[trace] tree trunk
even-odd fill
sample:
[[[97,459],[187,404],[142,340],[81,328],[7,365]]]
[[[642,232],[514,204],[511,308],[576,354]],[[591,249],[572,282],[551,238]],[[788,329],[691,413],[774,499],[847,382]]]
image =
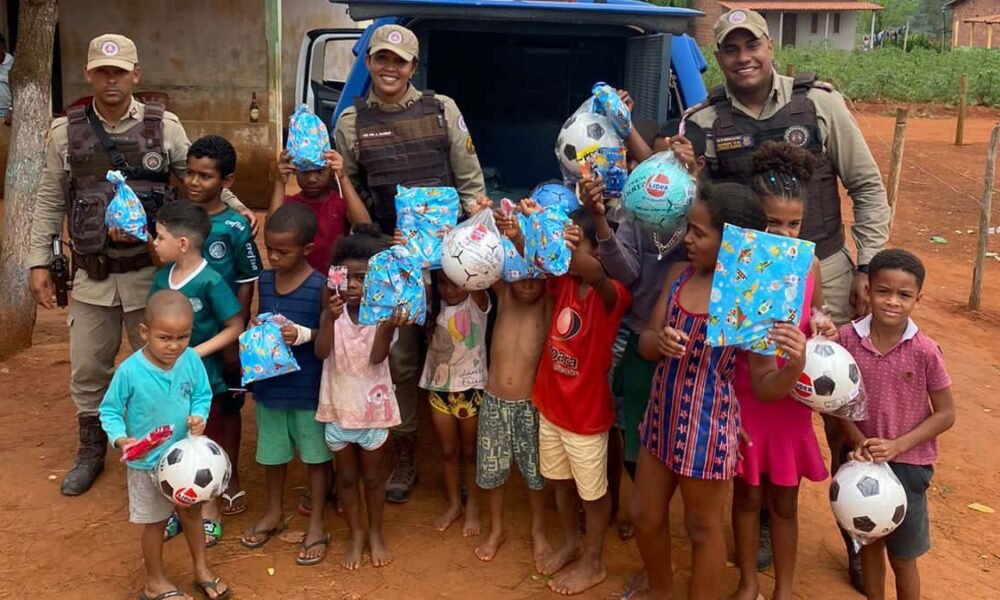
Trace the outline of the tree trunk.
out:
[[[32,199],[39,184],[43,167],[45,141],[51,119],[50,92],[54,37],[58,11],[56,0],[21,0],[15,62],[10,78],[12,93],[13,125],[7,165],[0,253],[0,361],[30,346],[35,322],[36,305],[29,288],[27,258],[29,247],[29,236],[34,205]]]

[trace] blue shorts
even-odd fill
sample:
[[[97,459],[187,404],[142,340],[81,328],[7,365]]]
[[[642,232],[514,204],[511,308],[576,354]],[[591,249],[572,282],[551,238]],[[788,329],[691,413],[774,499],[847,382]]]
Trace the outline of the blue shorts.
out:
[[[381,447],[388,438],[389,430],[385,428],[345,429],[334,423],[326,423],[325,428],[325,442],[332,452],[339,452],[351,444],[358,444],[363,450],[374,451]]]

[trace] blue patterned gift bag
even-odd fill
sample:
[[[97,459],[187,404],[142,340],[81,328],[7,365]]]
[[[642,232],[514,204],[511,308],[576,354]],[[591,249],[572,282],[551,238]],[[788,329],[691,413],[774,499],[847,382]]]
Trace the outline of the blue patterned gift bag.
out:
[[[443,236],[447,230],[456,226],[460,209],[458,191],[450,187],[419,187],[407,188],[398,185],[395,202],[397,217],[397,226],[407,241],[406,247],[417,260],[420,268],[427,269],[436,269],[441,267],[441,248]]]
[[[249,328],[239,336],[239,355],[241,366],[241,381],[243,385],[253,382],[299,371],[300,367],[281,333],[281,327],[285,320],[282,316],[269,313],[260,313],[257,318],[261,323]]]
[[[111,170],[106,173],[106,179],[114,185],[115,191],[113,196],[106,209],[105,216],[105,223],[109,230],[117,230],[136,240],[145,242],[149,240],[146,214],[143,206],[133,190],[125,183],[126,179],[120,171]]]
[[[525,258],[531,265],[545,273],[558,276],[566,274],[569,269],[572,252],[566,244],[563,231],[570,220],[564,211],[556,207],[549,207],[531,215],[528,219],[528,226],[523,229],[525,240]]]
[[[761,354],[777,354],[777,348],[767,338],[768,332],[775,323],[783,321],[798,324],[802,316],[806,279],[811,269],[815,246],[812,242],[741,228],[725,224],[712,285],[707,332],[707,344],[714,346],[734,346]]]
[[[289,118],[288,137],[286,148],[292,162],[297,169],[302,171],[317,170],[326,168],[326,160],[324,153],[331,149],[328,131],[321,119],[310,111],[306,104],[301,104]]]
[[[418,262],[405,246],[396,245],[377,254],[370,259],[364,283],[364,293],[359,313],[359,323],[366,325],[375,325],[390,318],[394,310],[398,307],[419,325],[425,322],[427,307],[426,292],[423,281],[422,272]]]

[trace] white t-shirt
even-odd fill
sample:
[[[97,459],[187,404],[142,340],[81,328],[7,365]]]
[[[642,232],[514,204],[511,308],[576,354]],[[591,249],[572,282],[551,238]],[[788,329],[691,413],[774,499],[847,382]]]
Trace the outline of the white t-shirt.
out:
[[[470,294],[463,302],[453,306],[444,305],[437,318],[420,383],[421,388],[441,392],[455,392],[484,388],[487,381],[487,373],[485,334],[490,304],[483,312]]]

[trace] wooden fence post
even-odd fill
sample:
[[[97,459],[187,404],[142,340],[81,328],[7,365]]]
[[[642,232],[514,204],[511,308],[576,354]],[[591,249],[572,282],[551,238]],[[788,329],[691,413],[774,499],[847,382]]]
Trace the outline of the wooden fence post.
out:
[[[887,198],[891,213],[890,220],[890,235],[898,202],[898,193],[901,176],[901,167],[904,150],[905,129],[908,112],[908,108],[898,108],[897,110],[891,158],[891,167],[887,192]]]
[[[956,130],[955,145],[963,145],[964,129],[966,114],[968,79],[967,73],[962,73],[960,81],[959,108],[957,124]]]
[[[791,64],[787,64],[789,65],[786,65],[786,71],[785,75],[789,77],[794,77],[795,73],[795,65]]]
[[[988,148],[984,190],[981,205],[978,241],[973,276],[972,289],[970,294],[969,305],[970,310],[979,310],[983,276],[989,232],[994,184],[996,172],[997,148],[1000,141],[1000,122],[992,130]]]

